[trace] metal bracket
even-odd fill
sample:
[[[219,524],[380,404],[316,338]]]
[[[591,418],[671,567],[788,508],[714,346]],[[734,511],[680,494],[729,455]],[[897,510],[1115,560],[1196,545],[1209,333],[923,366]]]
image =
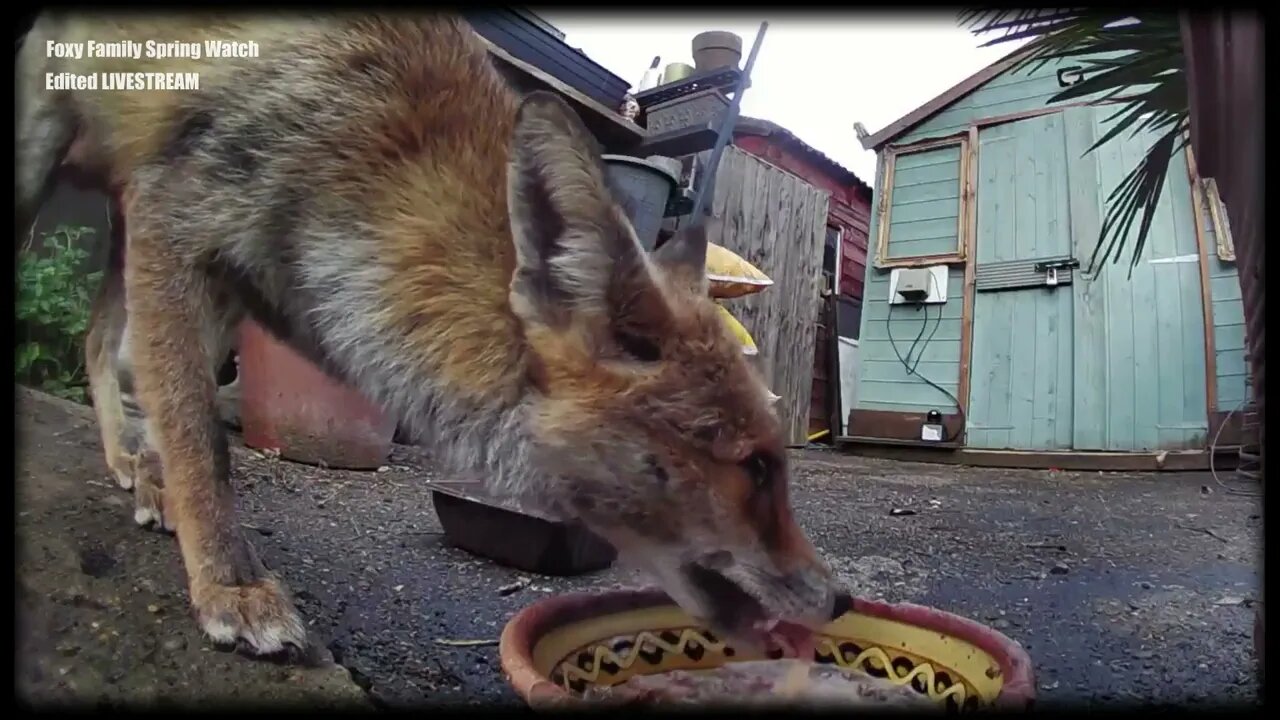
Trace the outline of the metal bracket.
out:
[[[1084,74],[1084,69],[1080,66],[1071,66],[1062,68],[1057,71],[1057,81],[1060,87],[1068,87],[1080,83],[1085,79]]]

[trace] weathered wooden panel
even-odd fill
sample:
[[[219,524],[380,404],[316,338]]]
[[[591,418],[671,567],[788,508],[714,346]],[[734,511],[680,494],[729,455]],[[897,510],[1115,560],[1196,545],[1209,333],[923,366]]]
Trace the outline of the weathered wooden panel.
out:
[[[777,406],[789,444],[802,445],[807,441],[820,296],[823,247],[828,211],[828,193],[737,148],[726,147],[718,170],[712,207],[713,214],[722,221],[722,235],[710,239],[743,257],[767,274],[775,283],[764,292],[726,302],[726,306],[753,336],[759,349],[758,366],[773,392],[781,397]]]
[[[887,258],[897,258],[952,253],[957,247],[958,219],[960,212],[960,147],[957,145],[896,156],[893,173],[893,189],[890,199]]]
[[[975,298],[966,445],[998,449],[1066,449],[1072,446],[1073,374],[1072,332],[1073,320],[1071,287],[1060,286],[978,293]],[[986,268],[1002,268],[1024,261],[1071,255],[1070,201],[1065,170],[1067,149],[1060,117],[1046,116],[984,129],[978,135],[976,277],[983,277]]]
[[[1208,426],[1206,400],[1205,333],[1198,250],[1190,184],[1186,172],[1170,172],[1143,253],[1130,276],[1127,250],[1119,263],[1104,268],[1090,281],[1100,286],[1105,296],[1105,344],[1091,348],[1106,357],[1107,407],[1105,449],[1130,451],[1203,447]],[[1157,135],[1150,133],[1130,137],[1126,132],[1096,151],[1098,183],[1096,203],[1100,213],[1105,212],[1106,199],[1114,187],[1140,162]],[[1096,137],[1106,132],[1110,110],[1088,109]],[[1180,152],[1171,166],[1184,168],[1187,160]],[[1085,120],[1086,112],[1072,114],[1072,119]]]
[[[871,196],[869,188],[865,187],[859,179],[843,172],[838,172],[826,162],[817,161],[811,151],[800,151],[800,140],[775,132],[767,136],[737,133],[732,142],[735,146],[830,193],[828,223],[841,227],[843,258],[853,260],[841,263],[839,292],[859,300],[862,296],[868,240]]]

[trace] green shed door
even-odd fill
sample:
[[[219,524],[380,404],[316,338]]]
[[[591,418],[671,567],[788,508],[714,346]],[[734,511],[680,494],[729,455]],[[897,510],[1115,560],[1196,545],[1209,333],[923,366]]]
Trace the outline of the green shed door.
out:
[[[1135,222],[1120,262],[1103,267],[1096,277],[1079,277],[1074,285],[1075,359],[1074,448],[1080,450],[1143,451],[1203,447],[1207,430],[1205,335],[1199,256],[1185,152],[1173,156],[1145,248],[1130,276],[1130,259],[1137,226]],[[1071,184],[1072,232],[1075,251],[1086,270],[1107,208],[1107,197],[1137,165],[1160,133],[1120,134],[1089,154],[1084,152],[1109,130],[1115,109],[1082,107],[1064,112]]]
[[[1074,108],[1064,112],[985,128],[979,132],[975,288],[967,445],[992,449],[1140,451],[1202,446],[1207,428],[1202,301],[1190,190],[1182,153],[1174,159],[1147,245],[1130,278],[1128,249],[1119,264],[1109,265],[1095,278],[1085,275],[1111,191],[1141,159],[1155,137],[1120,135],[1092,153],[1084,153],[1106,130],[1105,120],[1115,109]],[[1082,267],[1058,272],[1058,283],[1051,286],[1039,264],[1074,258]]]
[[[1046,285],[1047,272],[1036,269],[1037,264],[1072,258],[1066,145],[1062,116],[1055,114],[986,128],[979,132],[977,159],[977,225],[970,390],[967,419],[967,445],[981,448],[1050,450],[1071,448],[1073,439],[1073,324],[1071,271],[1059,271],[1058,285]]]

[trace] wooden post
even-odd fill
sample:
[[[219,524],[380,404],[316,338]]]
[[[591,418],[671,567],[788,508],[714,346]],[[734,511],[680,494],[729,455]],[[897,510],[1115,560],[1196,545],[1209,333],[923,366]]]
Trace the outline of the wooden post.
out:
[[[839,354],[839,277],[836,277],[836,290],[826,294],[827,338],[827,348],[828,380],[827,384],[828,406],[829,438],[834,446],[837,437],[845,434],[841,418],[843,414]]]

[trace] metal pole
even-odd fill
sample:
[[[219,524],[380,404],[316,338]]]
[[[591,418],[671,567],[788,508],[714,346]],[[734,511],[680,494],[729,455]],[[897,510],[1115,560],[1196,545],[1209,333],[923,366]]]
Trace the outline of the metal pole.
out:
[[[735,91],[730,105],[726,112],[706,170],[705,179],[699,190],[691,216],[691,224],[696,224],[702,221],[704,214],[708,214],[721,156],[731,136],[739,114],[740,103],[768,26],[768,21],[762,22]]]

